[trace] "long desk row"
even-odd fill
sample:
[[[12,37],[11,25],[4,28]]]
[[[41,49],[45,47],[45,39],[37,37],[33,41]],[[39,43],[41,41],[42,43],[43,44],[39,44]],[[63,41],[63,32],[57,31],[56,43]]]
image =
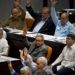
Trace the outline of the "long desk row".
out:
[[[27,36],[27,37],[29,41],[33,41],[36,35],[39,35],[40,33],[27,32],[27,34],[28,35],[24,36],[20,35],[22,34],[22,31],[18,31],[20,32],[15,32],[15,34],[11,33],[8,33],[7,35],[7,39],[10,46],[10,49],[9,56],[17,58],[19,58],[19,49],[24,48],[22,47],[27,46],[26,40],[26,36]],[[53,50],[51,60],[50,58],[50,63],[52,63],[58,56],[61,52],[64,46],[65,46],[65,42],[66,38],[64,37],[60,38],[62,37],[57,37],[41,34],[44,36],[45,42],[47,45],[51,46]]]

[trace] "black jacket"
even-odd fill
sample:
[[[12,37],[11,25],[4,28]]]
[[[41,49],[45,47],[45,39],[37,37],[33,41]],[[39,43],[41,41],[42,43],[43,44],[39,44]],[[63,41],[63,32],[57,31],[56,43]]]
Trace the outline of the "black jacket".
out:
[[[41,26],[41,30],[40,28],[39,33],[47,34],[50,35],[54,35],[55,30],[55,26],[51,18],[51,15],[46,21],[44,25],[43,26],[42,28]],[[30,30],[31,31],[34,29],[38,22],[40,22],[42,20],[42,16],[39,14],[34,12],[31,6],[30,7],[26,7],[27,9],[27,10],[35,20]]]

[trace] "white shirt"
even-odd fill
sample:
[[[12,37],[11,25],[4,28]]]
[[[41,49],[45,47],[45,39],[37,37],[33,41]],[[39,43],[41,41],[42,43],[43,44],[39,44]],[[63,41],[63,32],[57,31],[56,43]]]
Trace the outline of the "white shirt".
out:
[[[5,38],[6,40],[7,35],[5,31],[4,31],[2,27],[0,27],[1,30],[3,30],[3,34],[2,38]]]
[[[7,36],[5,31],[3,29],[3,38],[7,39],[6,38]]]
[[[39,31],[43,26],[45,23],[45,21],[41,20],[43,21],[41,21],[37,24],[33,30],[33,32],[39,32]]]
[[[70,47],[72,48],[67,48],[69,47],[65,46],[62,52],[56,60],[52,65],[54,65],[60,62],[62,63],[60,64],[66,67],[73,68],[75,67],[75,43]]]
[[[1,38],[0,41],[0,55],[8,55],[6,54],[8,51],[8,46],[9,48],[7,40],[5,38]]]

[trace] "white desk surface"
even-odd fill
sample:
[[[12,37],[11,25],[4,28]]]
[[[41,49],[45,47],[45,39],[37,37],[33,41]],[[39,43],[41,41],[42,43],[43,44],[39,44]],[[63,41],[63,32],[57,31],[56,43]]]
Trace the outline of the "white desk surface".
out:
[[[49,35],[42,34],[41,35],[45,36],[44,37],[44,40],[57,42],[62,42],[60,43],[66,44],[66,37],[57,37]],[[27,32],[27,35],[26,36],[34,38],[37,36],[35,35],[40,35],[40,34],[40,33]]]
[[[44,36],[44,40],[57,42],[62,42],[60,43],[66,44],[66,37],[59,37],[48,35],[43,34],[39,33],[31,32],[28,31],[26,35],[26,36],[30,37],[35,38],[35,36],[40,34]],[[19,34],[19,35],[23,33],[23,31],[21,30],[14,29],[10,28],[6,28],[10,30],[10,33]]]
[[[4,56],[0,56],[0,62],[4,62],[11,61],[16,61],[21,59],[19,59],[10,57]]]

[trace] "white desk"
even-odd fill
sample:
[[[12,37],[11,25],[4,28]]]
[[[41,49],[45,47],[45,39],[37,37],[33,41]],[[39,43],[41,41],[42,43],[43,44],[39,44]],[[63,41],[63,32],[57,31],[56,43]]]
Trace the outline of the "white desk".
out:
[[[66,44],[66,37],[59,37],[48,35],[39,33],[31,32],[28,31],[26,35],[27,36],[33,38],[35,38],[35,36],[40,34],[44,36],[44,40],[50,41],[59,42],[65,44]],[[12,33],[21,35],[23,32],[22,30],[13,29],[11,28],[6,28],[11,31],[9,32]]]
[[[65,44],[66,44],[66,37],[59,37],[48,35],[39,33],[31,32],[28,31],[26,35],[28,37],[35,38],[37,36],[35,35],[40,35],[40,34],[44,36],[44,40],[50,41],[59,42]],[[18,30],[14,29],[13,31],[9,31],[12,33],[21,35],[23,32],[22,30]]]
[[[57,37],[49,35],[47,35],[39,33],[27,32],[27,35],[26,36],[30,37],[35,38],[36,35],[40,35],[40,34],[44,36],[44,40],[57,42],[62,42],[60,43],[66,44],[66,37]]]
[[[11,61],[15,61],[20,60],[20,59],[8,57],[6,56],[0,56],[0,63],[3,62]]]

